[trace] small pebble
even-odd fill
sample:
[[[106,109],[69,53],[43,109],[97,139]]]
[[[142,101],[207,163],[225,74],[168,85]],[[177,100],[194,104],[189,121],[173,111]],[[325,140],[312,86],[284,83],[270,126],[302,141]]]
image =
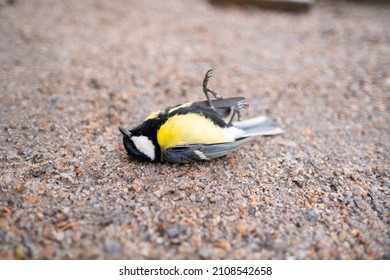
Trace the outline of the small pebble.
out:
[[[170,238],[174,238],[179,236],[180,232],[179,228],[178,227],[175,227],[167,229],[167,233]]]
[[[337,191],[337,190],[340,185],[337,179],[336,178],[332,178],[331,181],[331,185],[333,189]]]
[[[318,217],[317,213],[313,210],[309,210],[307,213],[307,215],[310,221],[315,222],[317,222],[318,218]]]
[[[356,199],[354,200],[355,204],[359,209],[364,210],[367,208],[367,204],[361,200],[360,199]]]
[[[225,240],[222,240],[216,243],[216,247],[217,247],[226,251],[230,250],[230,246],[231,247],[229,243]]]
[[[201,194],[203,195],[199,195],[196,199],[196,202],[203,202],[205,199],[205,195]]]

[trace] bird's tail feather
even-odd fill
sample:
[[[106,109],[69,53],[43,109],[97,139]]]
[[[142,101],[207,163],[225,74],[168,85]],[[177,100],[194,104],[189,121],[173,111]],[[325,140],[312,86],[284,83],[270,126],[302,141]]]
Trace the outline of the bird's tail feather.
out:
[[[236,122],[233,123],[233,126],[242,129],[246,133],[242,136],[244,137],[253,136],[258,136],[262,135],[264,136],[271,135],[275,135],[282,134],[284,131],[279,127],[277,123],[271,120],[264,116],[260,116],[254,118],[242,121]]]

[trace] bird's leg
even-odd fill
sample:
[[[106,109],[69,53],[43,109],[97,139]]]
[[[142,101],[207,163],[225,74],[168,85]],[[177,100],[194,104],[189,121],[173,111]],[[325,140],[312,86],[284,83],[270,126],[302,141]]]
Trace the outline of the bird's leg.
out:
[[[205,94],[208,101],[210,107],[213,108],[213,107],[209,94],[210,92],[216,99],[218,98],[217,93],[211,90],[207,87],[208,83],[209,80],[212,74],[213,69],[211,69],[207,71],[203,81],[203,90]]]
[[[240,120],[241,115],[240,110],[245,108],[249,105],[248,104],[245,100],[240,100],[242,101],[237,102],[234,108],[232,115],[228,124],[229,127],[232,123],[235,116],[236,114],[239,122]]]

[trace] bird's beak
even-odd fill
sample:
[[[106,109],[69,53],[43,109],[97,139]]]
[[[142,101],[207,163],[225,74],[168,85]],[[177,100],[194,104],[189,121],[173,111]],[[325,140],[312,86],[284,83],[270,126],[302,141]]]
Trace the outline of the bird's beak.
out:
[[[131,135],[128,129],[121,127],[119,127],[119,129],[123,135],[124,136],[130,137]]]

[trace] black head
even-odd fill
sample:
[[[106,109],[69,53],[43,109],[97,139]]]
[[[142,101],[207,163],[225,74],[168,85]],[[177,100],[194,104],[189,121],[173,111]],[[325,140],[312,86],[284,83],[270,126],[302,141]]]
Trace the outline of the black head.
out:
[[[156,148],[152,141],[146,136],[140,135],[134,135],[128,130],[124,128],[119,128],[123,136],[123,142],[126,150],[130,156],[140,161],[159,161],[156,158]]]

